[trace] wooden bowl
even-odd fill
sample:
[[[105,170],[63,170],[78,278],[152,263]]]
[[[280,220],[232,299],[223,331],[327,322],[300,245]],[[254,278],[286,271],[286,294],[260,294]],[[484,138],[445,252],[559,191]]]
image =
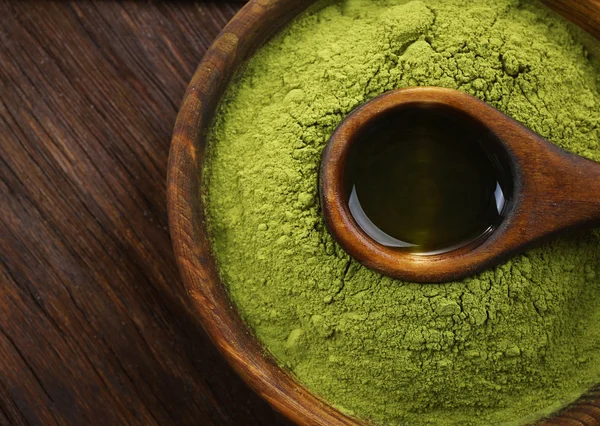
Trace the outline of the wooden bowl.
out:
[[[260,395],[279,411],[298,424],[313,425],[360,425],[364,423],[343,414],[311,393],[301,384],[267,355],[232,305],[225,288],[218,275],[208,236],[201,193],[203,189],[202,174],[207,129],[213,118],[221,97],[236,69],[263,43],[278,30],[314,2],[306,0],[251,0],[227,25],[207,52],[195,73],[185,95],[176,123],[171,148],[168,171],[168,207],[170,227],[175,253],[184,282],[203,326],[224,357],[244,380]],[[543,423],[547,425],[590,426],[600,424],[600,389],[583,397],[575,404]],[[600,0],[546,0],[548,4],[600,39]]]

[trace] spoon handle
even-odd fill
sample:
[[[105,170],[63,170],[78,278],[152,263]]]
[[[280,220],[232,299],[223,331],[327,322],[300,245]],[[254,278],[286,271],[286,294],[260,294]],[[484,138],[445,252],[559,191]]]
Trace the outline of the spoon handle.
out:
[[[540,242],[568,230],[600,227],[600,163],[582,157],[561,149],[487,104],[464,95],[441,89],[429,89],[428,95],[434,96],[446,104],[458,108],[485,125],[502,143],[509,156],[514,180],[510,210],[500,228],[480,246],[461,249],[436,260],[435,264],[426,265],[434,278],[458,278],[494,265]]]
[[[537,185],[535,192],[537,200],[534,200],[535,207],[531,213],[531,225],[546,233],[551,234],[563,230],[584,227],[593,227],[600,226],[600,163],[577,156],[559,149],[545,141],[542,142],[548,146],[547,150],[539,153],[545,155],[544,167],[530,171],[531,185]]]
[[[515,189],[515,204],[519,207],[513,220],[519,233],[515,234],[513,244],[529,243],[551,236],[563,231],[581,228],[591,228],[600,226],[600,163],[564,151],[532,132],[524,132],[515,128],[521,126],[515,122],[503,130],[510,132],[510,127],[515,127],[513,135],[505,134],[506,140],[512,140],[511,148],[515,154],[516,166],[521,177]]]

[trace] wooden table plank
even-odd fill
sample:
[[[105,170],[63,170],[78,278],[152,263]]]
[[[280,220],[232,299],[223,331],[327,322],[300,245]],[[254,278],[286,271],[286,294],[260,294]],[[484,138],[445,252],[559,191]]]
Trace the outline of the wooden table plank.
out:
[[[288,424],[251,392],[221,359],[192,314],[174,260],[168,233],[165,194],[166,167],[172,126],[187,83],[206,48],[242,3],[238,2],[53,1],[0,1],[0,361],[0,424],[198,424],[207,425]]]

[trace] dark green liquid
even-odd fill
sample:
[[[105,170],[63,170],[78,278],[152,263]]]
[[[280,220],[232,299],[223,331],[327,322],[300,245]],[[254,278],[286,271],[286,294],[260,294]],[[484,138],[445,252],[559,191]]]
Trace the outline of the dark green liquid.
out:
[[[359,137],[350,156],[347,179],[350,209],[356,221],[369,236],[381,244],[420,253],[437,253],[459,248],[492,232],[500,223],[510,196],[509,180],[500,160],[488,149],[484,150],[485,139],[492,137],[483,127],[449,110],[423,107],[395,111],[374,123],[370,130]]]

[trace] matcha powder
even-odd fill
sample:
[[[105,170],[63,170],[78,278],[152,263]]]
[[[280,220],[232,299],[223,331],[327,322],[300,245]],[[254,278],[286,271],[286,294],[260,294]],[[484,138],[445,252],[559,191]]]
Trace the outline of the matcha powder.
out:
[[[600,64],[582,45],[574,28],[535,2],[512,0],[354,0],[324,3],[294,21],[251,59],[229,88],[209,135],[207,213],[220,273],[238,310],[268,351],[312,391],[348,414],[383,425],[470,425],[523,424],[541,418],[566,405],[600,382],[600,230],[566,236],[519,256],[498,267],[461,282],[427,285],[392,280],[360,266],[335,244],[324,225],[318,201],[318,171],[321,153],[334,128],[357,106],[386,91],[407,86],[432,85],[462,90],[494,106],[559,146],[600,162]]]

